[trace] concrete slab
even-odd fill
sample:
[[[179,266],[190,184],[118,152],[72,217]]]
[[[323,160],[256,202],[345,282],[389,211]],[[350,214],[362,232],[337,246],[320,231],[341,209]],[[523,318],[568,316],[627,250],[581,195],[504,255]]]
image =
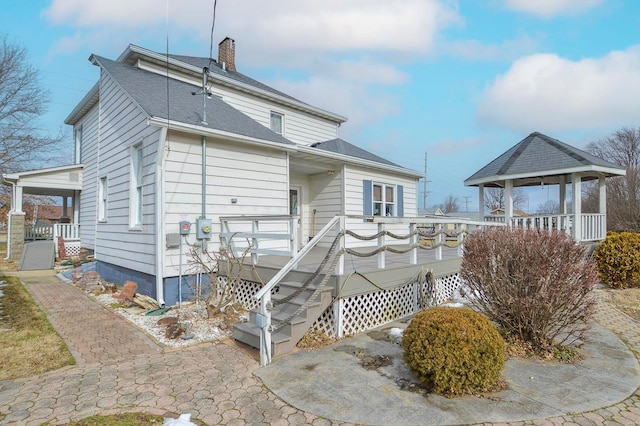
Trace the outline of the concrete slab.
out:
[[[520,359],[508,360],[503,376],[510,389],[477,397],[465,396],[449,399],[433,394],[421,394],[419,384],[402,359],[402,351],[399,342],[380,330],[366,334],[360,334],[313,352],[299,352],[275,360],[271,365],[258,369],[255,373],[270,390],[292,406],[316,415],[340,421],[376,425],[437,425],[519,421],[593,410],[619,402],[633,394],[640,384],[640,368],[634,354],[611,332],[594,323],[588,342],[582,348],[586,359],[575,365]],[[361,360],[377,356],[387,356],[393,361],[390,365],[367,371]],[[382,328],[405,327],[403,323],[393,323]]]

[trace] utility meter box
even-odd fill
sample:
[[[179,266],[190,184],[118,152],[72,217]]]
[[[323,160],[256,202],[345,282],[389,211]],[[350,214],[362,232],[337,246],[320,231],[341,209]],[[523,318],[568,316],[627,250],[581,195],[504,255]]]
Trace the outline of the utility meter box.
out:
[[[212,223],[211,219],[201,218],[197,220],[196,239],[210,239],[212,234]]]
[[[191,223],[188,221],[180,221],[179,223],[180,231],[180,235],[189,235],[190,233]]]

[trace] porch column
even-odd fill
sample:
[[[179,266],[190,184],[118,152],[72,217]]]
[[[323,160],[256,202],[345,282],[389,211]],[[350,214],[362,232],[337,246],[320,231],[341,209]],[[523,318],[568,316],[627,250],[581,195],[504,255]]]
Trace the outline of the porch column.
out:
[[[67,196],[63,196],[62,199],[62,217],[68,217],[67,211],[68,205],[67,206],[68,201],[68,197]]]
[[[563,215],[567,213],[566,198],[566,184],[567,184],[565,175],[561,175],[559,178],[559,202],[560,204],[559,209],[559,213]]]
[[[485,205],[484,196],[484,184],[480,184],[478,188],[479,190],[479,212],[480,216],[479,219],[480,221],[484,221],[485,212],[485,208],[484,203]]]
[[[582,236],[581,221],[581,177],[579,173],[572,173],[572,198],[573,212],[572,231],[572,235],[576,241],[581,241]]]
[[[513,180],[506,180],[504,189],[505,193],[505,222],[510,228],[512,225],[512,219],[514,215],[513,212]]]
[[[74,194],[72,198],[72,208],[73,214],[72,223],[77,224],[79,224],[79,203],[80,191],[76,190],[74,190]]]
[[[20,261],[24,247],[25,223],[25,218],[26,216],[24,212],[14,212],[9,212],[9,223],[8,248],[8,254],[7,259],[14,261]]]
[[[23,212],[23,189],[21,186],[15,185],[14,188],[14,192],[12,201],[13,205],[13,209],[12,210],[17,213],[19,213]]]

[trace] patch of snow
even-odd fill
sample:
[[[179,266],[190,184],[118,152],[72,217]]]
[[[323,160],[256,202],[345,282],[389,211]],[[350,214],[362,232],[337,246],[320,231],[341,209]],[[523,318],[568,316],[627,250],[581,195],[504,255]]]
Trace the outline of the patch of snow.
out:
[[[460,308],[464,307],[464,305],[463,303],[455,302],[451,302],[449,303],[445,303],[439,306],[448,307],[456,308]]]
[[[396,327],[394,327],[388,330],[388,334],[392,337],[397,338],[401,338],[403,337],[404,329]]]

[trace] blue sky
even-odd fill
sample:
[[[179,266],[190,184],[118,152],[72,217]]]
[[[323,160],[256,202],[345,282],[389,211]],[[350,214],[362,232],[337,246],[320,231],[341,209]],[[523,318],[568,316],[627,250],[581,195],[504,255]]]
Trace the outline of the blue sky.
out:
[[[340,137],[410,169],[422,171],[428,154],[427,207],[443,202],[449,194],[459,198],[463,210],[477,211],[477,190],[463,187],[464,179],[535,130],[582,148],[624,126],[640,127],[640,2],[633,0],[456,0],[218,0],[213,55],[217,58],[217,43],[228,35],[236,40],[236,64],[239,71],[284,91],[304,101],[350,118],[340,129]],[[0,10],[0,31],[27,48],[30,61],[41,71],[41,81],[51,92],[49,111],[42,119],[42,129],[57,132],[68,114],[98,78],[98,70],[86,60],[93,53],[115,59],[130,43],[164,53],[168,42],[170,53],[209,56],[213,0],[59,0],[45,1],[3,0]],[[539,203],[555,197],[555,190],[530,188],[527,210],[534,211]]]

